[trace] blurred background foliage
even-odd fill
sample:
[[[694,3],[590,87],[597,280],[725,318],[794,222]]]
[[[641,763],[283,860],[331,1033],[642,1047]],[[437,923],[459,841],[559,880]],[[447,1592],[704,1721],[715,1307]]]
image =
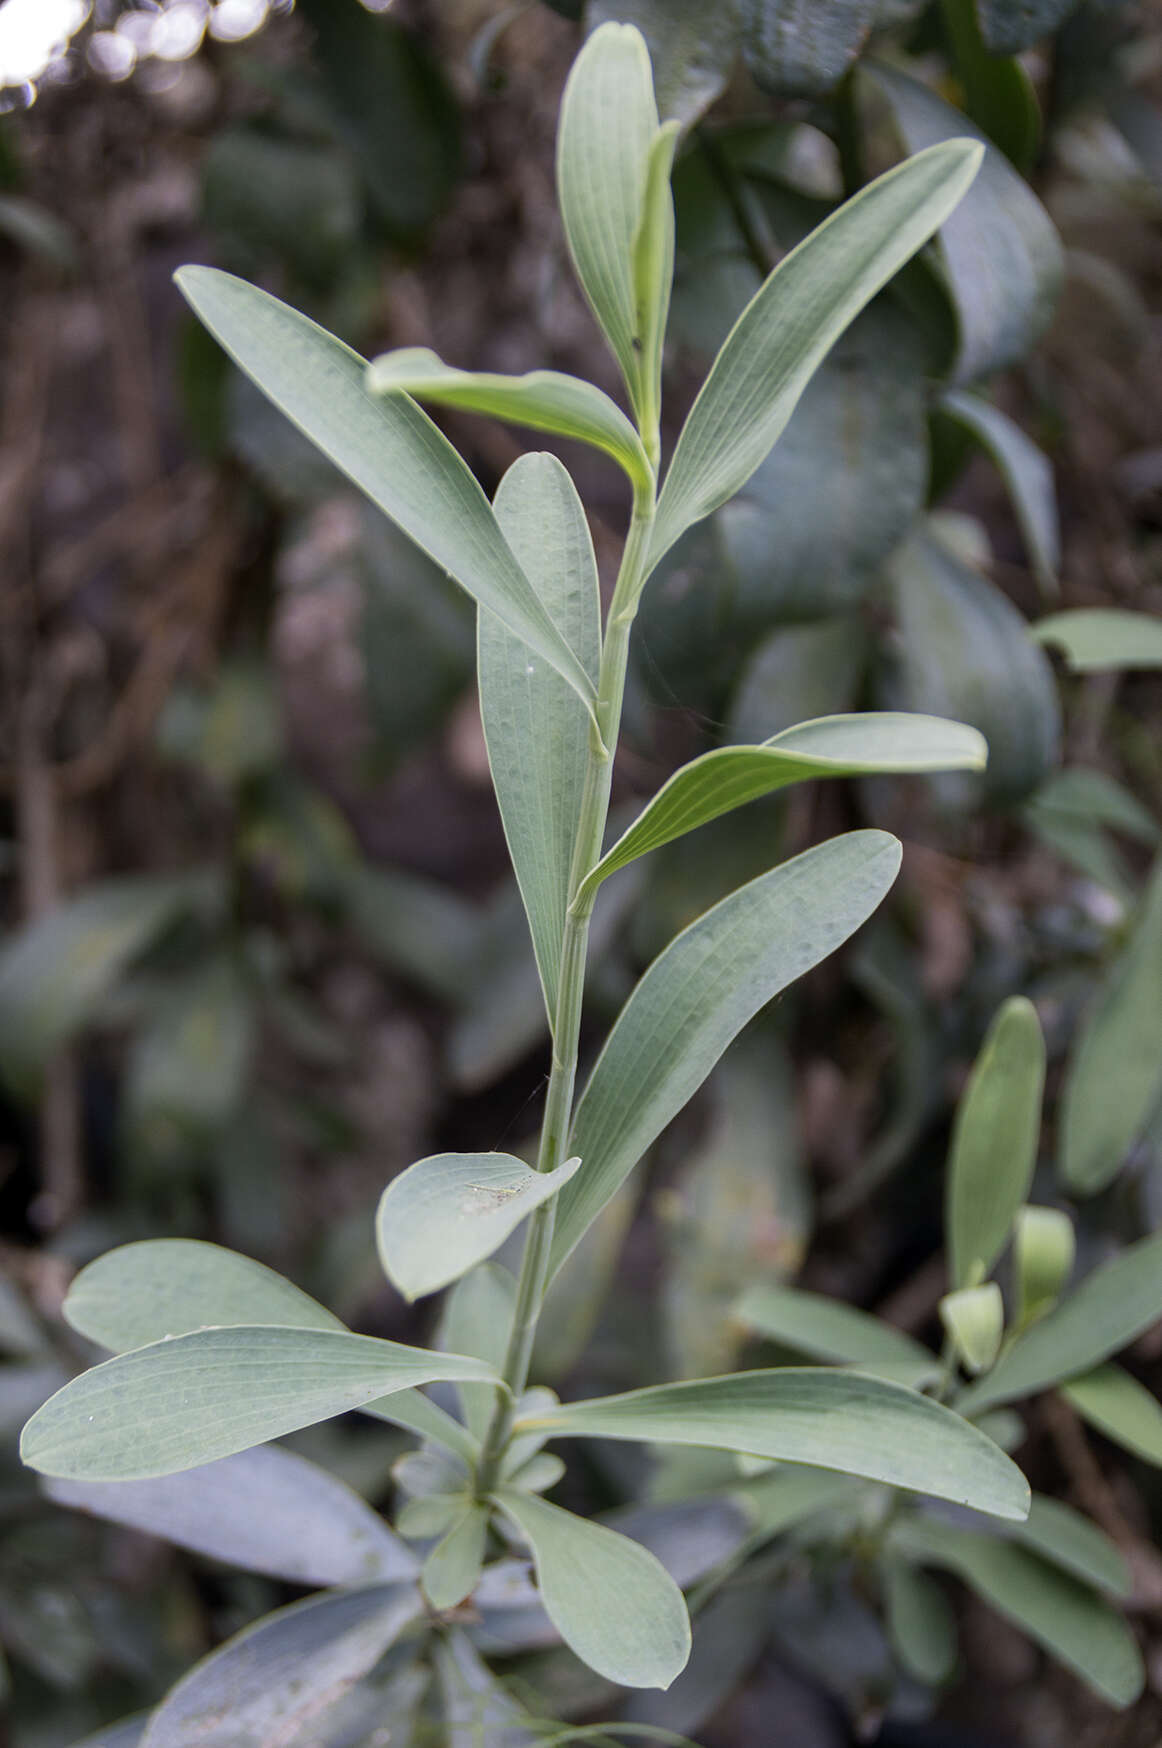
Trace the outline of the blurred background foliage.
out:
[[[998,1003],[1017,992],[1035,1000],[1050,1047],[1049,1104],[1035,1199],[1072,1206],[1087,1263],[1157,1226],[1162,1205],[1162,889],[1149,872],[1162,828],[1162,657],[1139,632],[1092,663],[1030,637],[1029,622],[1064,608],[1162,612],[1162,22],[1148,0],[743,0],[710,8],[690,0],[401,0],[372,8],[353,0],[5,0],[0,7],[0,915],[0,1423],[0,1622],[12,1748],[57,1748],[154,1699],[199,1652],[292,1592],[50,1507],[14,1463],[12,1434],[84,1356],[58,1316],[70,1272],[115,1242],[158,1234],[212,1237],[279,1266],[363,1329],[414,1337],[427,1328],[379,1279],[369,1214],[388,1176],[438,1147],[520,1146],[534,1128],[546,1057],[544,1018],[521,907],[506,867],[473,694],[474,624],[462,598],[233,372],[170,288],[173,267],[200,258],[258,279],[366,351],[420,344],[473,369],[562,368],[616,386],[568,267],[551,184],[556,102],[582,27],[616,16],[651,40],[663,109],[686,127],[675,180],[679,259],[667,376],[670,440],[710,357],[762,276],[834,203],[904,151],[970,131],[989,142],[984,172],[939,241],[859,320],[819,373],[782,442],[742,494],[676,548],[643,603],[616,796],[627,810],[692,754],[851,707],[929,710],[977,724],[992,748],[984,776],[820,786],[753,806],[658,854],[604,891],[594,932],[592,1036],[672,933],[769,860],[862,820],[903,836],[905,871],[890,903],[850,950],[759,1021],[659,1146],[644,1188],[612,1205],[550,1301],[537,1359],[542,1381],[607,1389],[730,1368],[753,1351],[731,1308],[746,1285],[796,1280],[929,1336],[946,1279],[939,1241],[943,1165],[954,1104]],[[776,1542],[760,1610],[746,1586],[707,1600],[695,1663],[665,1703],[634,1714],[730,1747],[763,1741],[776,1711],[800,1748],[846,1741],[1155,1744],[1162,1726],[1158,1479],[1056,1403],[1031,1407],[1014,1434],[1036,1485],[1092,1514],[1128,1554],[1152,1687],[1120,1720],[960,1592],[961,1664],[894,1658],[857,1557]],[[389,1496],[395,1434],[334,1424],[297,1441],[377,1503]],[[592,1510],[714,1486],[603,1447],[580,1463]],[[627,509],[614,468],[566,445],[607,571]],[[545,1651],[520,1665],[537,1710],[572,1715],[600,1702],[567,1658]],[[445,423],[490,489],[522,447],[502,428],[451,414]],[[890,1580],[888,1622],[949,1605]],[[1130,1351],[1135,1375],[1157,1387],[1159,1331]]]

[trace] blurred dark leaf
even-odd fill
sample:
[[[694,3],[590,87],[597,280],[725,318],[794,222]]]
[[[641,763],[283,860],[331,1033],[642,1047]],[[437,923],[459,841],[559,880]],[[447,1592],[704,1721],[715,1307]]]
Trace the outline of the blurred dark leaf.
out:
[[[1053,33],[1078,6],[1079,0],[975,0],[982,34],[990,52],[995,55],[1014,55]]]
[[[832,89],[854,61],[878,16],[877,0],[742,0],[745,27],[744,46],[748,66],[762,88],[782,97],[814,96]]]
[[[685,126],[694,122],[726,88],[738,51],[740,24],[740,0],[721,0],[709,7],[701,0],[589,0],[584,11],[588,31],[611,19],[636,25],[645,38],[650,52],[660,119],[678,119]]]
[[[203,216],[217,241],[222,262],[250,275],[261,274],[271,261],[287,267],[306,289],[324,290],[338,277],[357,242],[361,216],[360,192],[344,152],[335,148],[283,139],[246,125],[233,125],[217,135],[209,147],[203,166]]]

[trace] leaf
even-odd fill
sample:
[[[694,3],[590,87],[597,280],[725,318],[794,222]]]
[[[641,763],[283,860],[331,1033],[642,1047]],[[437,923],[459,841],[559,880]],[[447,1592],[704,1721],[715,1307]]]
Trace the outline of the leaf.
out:
[[[906,1672],[916,1680],[928,1686],[942,1685],[955,1669],[958,1650],[956,1620],[943,1588],[920,1568],[897,1558],[888,1558],[883,1567],[883,1585],[887,1628],[895,1653]]]
[[[900,845],[882,832],[854,832],[820,846],[746,884],[702,916],[673,941],[646,972],[623,1009],[592,1072],[576,1111],[569,1147],[585,1164],[558,1199],[551,1268],[554,1273],[668,1122],[682,1109],[739,1031],[773,996],[839,946],[870,915],[892,884],[899,867]]]
[[[566,678],[588,705],[593,690],[581,663],[553,621],[501,534],[485,495],[457,451],[408,397],[375,398],[365,389],[365,361],[310,320],[268,294],[218,270],[195,266],[181,269],[176,277],[179,289],[216,340],[279,409],[414,542]]]
[[[828,717],[798,725],[757,746],[720,747],[682,767],[663,786],[630,827],[584,878],[579,892],[591,894],[604,878],[629,862],[746,803],[800,781],[878,773],[984,768],[988,748],[977,730],[939,718],[888,712]]]
[[[237,1748],[282,1748],[299,1729],[334,1702],[376,1663],[382,1654],[422,1613],[422,1601],[414,1584],[375,1586],[307,1599],[259,1620],[205,1658],[174,1687],[151,1716],[140,1748]]]
[[[1003,1003],[988,1032],[957,1110],[948,1171],[945,1216],[952,1288],[971,1288],[987,1278],[1009,1239],[1014,1219],[1029,1193],[1038,1150],[1045,1071],[1045,1044],[1036,1010],[1025,997],[1016,996]]]
[[[982,33],[990,51],[995,55],[1016,55],[1057,30],[1078,4],[1078,0],[975,0]]]
[[[550,1023],[555,1021],[560,958],[573,853],[589,756],[589,715],[557,674],[533,659],[528,647],[488,612],[480,612],[478,652],[481,711],[489,762],[508,845],[529,921]],[[496,517],[507,540],[596,685],[601,643],[600,600],[596,562],[583,508],[565,467],[549,455],[526,455],[503,478],[495,502]]]
[[[687,1588],[738,1554],[750,1540],[754,1519],[750,1501],[741,1491],[732,1498],[714,1494],[659,1504],[641,1503],[619,1509],[603,1518],[607,1526],[648,1548],[658,1558],[682,1590]]]
[[[655,470],[660,459],[660,423],[663,353],[670,306],[675,260],[675,217],[671,181],[674,157],[680,129],[678,121],[666,121],[653,139],[647,158],[640,216],[633,237],[633,267],[639,387],[636,404],[651,469],[648,487],[652,495]]]
[[[1033,169],[1042,135],[1041,113],[1033,80],[1021,61],[992,54],[981,36],[974,0],[943,0],[941,18],[953,65],[953,72],[963,89],[963,108],[1022,174],[1028,176]]]
[[[1012,1537],[1082,1581],[1123,1600],[1129,1596],[1133,1586],[1130,1571],[1120,1550],[1098,1526],[1063,1502],[1048,1496],[1034,1493],[1027,1522],[1013,1528]]]
[[[941,230],[938,246],[958,320],[959,337],[954,380],[968,383],[1016,362],[1028,352],[1050,320],[1063,278],[1063,251],[1054,226],[1032,190],[999,150],[989,144],[965,116],[920,82],[883,62],[865,68],[864,76],[884,93],[907,150],[917,153],[943,140],[972,136],[986,146],[980,173],[971,191]]]
[[[1106,828],[1124,833],[1155,848],[1159,840],[1159,828],[1147,810],[1120,785],[1100,771],[1071,766],[1055,774],[1034,794],[1023,812],[1027,825],[1058,855],[1091,880],[1113,892],[1126,910],[1132,909],[1136,896],[1121,855],[1108,839]]]
[[[744,23],[744,49],[748,67],[761,88],[780,97],[812,97],[831,91],[854,61],[877,18],[878,0],[742,0]]]
[[[998,467],[1006,486],[1020,527],[1025,546],[1043,594],[1057,594],[1060,563],[1060,529],[1052,466],[1041,449],[1006,414],[979,397],[956,389],[942,396],[940,408],[974,437]]]
[[[199,1330],[120,1355],[88,1371],[56,1393],[27,1423],[21,1441],[22,1460],[44,1474],[76,1480],[134,1480],[193,1468],[369,1403],[394,1391],[438,1380],[496,1380],[491,1368],[472,1358],[435,1353],[345,1332],[307,1328],[240,1326]]]
[[[441,1347],[454,1352],[463,1352],[488,1362],[498,1373],[502,1370],[515,1308],[516,1281],[509,1271],[493,1263],[485,1263],[460,1278],[444,1305],[439,1334]],[[465,1423],[475,1440],[484,1441],[497,1399],[494,1387],[466,1384],[458,1388]]]
[[[437,1610],[451,1609],[465,1600],[475,1587],[483,1567],[489,1521],[487,1508],[469,1500],[460,1515],[428,1555],[423,1565],[422,1586],[430,1605]]]
[[[739,48],[738,0],[724,0],[708,10],[703,0],[589,0],[585,18],[591,30],[607,22],[631,23],[642,33],[649,52],[658,109],[663,121],[674,118],[685,127],[696,121],[725,90]]]
[[[759,467],[786,425],[811,376],[848,324],[945,220],[972,181],[981,157],[974,145],[950,142],[895,168],[836,211],[780,263],[742,313],[720,351],[686,421],[663,486],[650,552],[653,567],[686,529],[730,499]]]
[[[562,98],[557,145],[558,198],[568,246],[578,280],[622,370],[633,405],[640,415],[642,400],[641,360],[634,264],[636,243],[645,195],[649,158],[659,127],[648,51],[640,32],[632,25],[607,23],[588,37],[570,72]]]
[[[659,1561],[640,1544],[535,1497],[507,1488],[497,1491],[497,1502],[530,1545],[544,1608],[564,1640],[585,1664],[610,1680],[629,1687],[668,1687],[687,1662],[691,1646],[690,1625],[681,1592]]]
[[[690,1660],[667,1692],[633,1693],[622,1713],[629,1722],[664,1729],[698,1730],[739,1688],[756,1661],[772,1629],[765,1609],[755,1607],[755,1596],[748,1585],[726,1586],[698,1610]],[[661,1740],[683,1742],[687,1738],[663,1736]]]
[[[968,1584],[984,1600],[1077,1674],[1112,1704],[1121,1708],[1134,1702],[1141,1690],[1144,1678],[1138,1646],[1124,1621],[1105,1599],[1064,1572],[1058,1571],[1033,1553],[1010,1543],[913,1516],[899,1521],[892,1533],[892,1544],[910,1558],[948,1570]]]
[[[468,1154],[447,1153],[426,1158],[409,1167],[389,1184],[379,1203],[376,1219],[377,1248],[386,1275],[409,1300],[441,1289],[493,1254],[530,1212],[552,1198],[577,1171],[580,1161],[573,1157],[551,1172],[539,1173],[514,1156],[498,1153]]]
[[[1017,1340],[988,1375],[958,1397],[959,1412],[976,1415],[985,1408],[1031,1395],[1053,1384],[1085,1374],[1125,1346],[1162,1317],[1162,1232],[1132,1244],[1088,1275],[1056,1310]]]
[[[123,1089],[121,1118],[126,1152],[139,1160],[171,1163],[189,1149],[214,1145],[240,1110],[252,1062],[256,1029],[255,991],[245,971],[232,954],[216,953],[164,990],[133,1042]]]
[[[500,1685],[462,1631],[454,1630],[433,1639],[433,1654],[441,1698],[447,1748],[531,1748],[543,1739],[526,1712]]]
[[[902,1331],[857,1308],[830,1297],[792,1287],[764,1284],[749,1288],[733,1308],[733,1317],[761,1336],[811,1358],[843,1364],[858,1364],[873,1371],[878,1364],[892,1367],[894,1379],[909,1374],[919,1388],[939,1370],[935,1355]]]
[[[396,350],[376,357],[367,368],[368,391],[375,395],[405,394],[417,401],[485,414],[511,423],[585,442],[606,453],[623,468],[636,487],[648,487],[653,472],[637,432],[626,416],[603,391],[586,381],[556,371],[539,370],[518,376],[470,372],[448,366],[431,349],[415,347]]]
[[[845,712],[854,704],[864,662],[866,638],[862,628],[854,619],[835,617],[812,625],[782,627],[760,644],[743,672],[729,712],[728,739],[735,743],[751,743],[769,738],[805,719]]]
[[[211,898],[217,876],[198,875],[126,878],[93,884],[79,897],[65,902],[9,938],[0,952],[0,1069],[12,1090],[22,1097],[34,1097],[47,1060],[90,1019],[123,970],[180,913]]]
[[[1050,667],[1025,637],[1026,624],[1007,598],[988,580],[933,536],[931,524],[921,528],[893,555],[886,572],[899,635],[896,656],[880,690],[885,703],[969,722],[983,734],[989,746],[988,770],[979,778],[942,778],[933,786],[949,806],[979,805],[980,797],[1003,805],[1023,798],[1040,784],[1057,759],[1060,730],[1060,704]]]
[[[1111,607],[1063,611],[1036,622],[1030,629],[1030,635],[1039,643],[1061,648],[1071,671],[1084,672],[1107,669],[1148,669],[1162,666],[1162,622],[1155,616]]]
[[[1061,1387],[1063,1395],[1086,1421],[1104,1435],[1147,1462],[1162,1466],[1162,1407],[1154,1395],[1121,1367],[1108,1363],[1065,1382]]]
[[[787,1368],[744,1372],[719,1378],[649,1387],[620,1395],[561,1405],[517,1421],[517,1430],[547,1430],[551,1436],[588,1436],[725,1449],[847,1473],[970,1505],[999,1517],[1023,1520],[1028,1508],[1028,1489],[1023,1476],[994,1443],[958,1415],[910,1389],[872,1377],[815,1368]]]
[[[1074,1194],[1089,1195],[1104,1189],[1115,1177],[1148,1124],[1162,1088],[1162,858],[1156,864],[1142,898],[1129,941],[1105,974],[1095,1002],[1081,1024],[1070,1057],[1061,1097],[1061,1180]]]
[[[125,1525],[222,1562],[305,1586],[350,1585],[412,1577],[418,1569],[414,1557],[356,1493],[322,1468],[285,1449],[273,1446],[246,1450],[206,1466],[147,1481],[117,1482],[47,1481],[44,1490],[57,1504]]]

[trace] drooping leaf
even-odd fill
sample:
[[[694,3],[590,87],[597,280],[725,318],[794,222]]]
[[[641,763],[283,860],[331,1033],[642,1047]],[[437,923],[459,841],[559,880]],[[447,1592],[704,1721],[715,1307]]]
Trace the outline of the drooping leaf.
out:
[[[121,1354],[86,1372],[56,1393],[26,1425],[21,1442],[22,1460],[46,1475],[77,1480],[134,1480],[191,1469],[369,1403],[395,1391],[439,1380],[495,1379],[490,1367],[472,1358],[437,1353],[340,1331],[284,1327],[239,1326],[205,1329]]]
[[[891,1366],[893,1379],[910,1371],[918,1387],[931,1378],[939,1366],[934,1355],[902,1331],[865,1312],[828,1296],[785,1286],[763,1284],[750,1288],[735,1305],[732,1316],[757,1334],[811,1358],[843,1364],[859,1364],[873,1371],[877,1363]]]
[[[1119,1548],[1099,1527],[1064,1502],[1042,1494],[1034,1493],[1028,1518],[1009,1532],[1013,1538],[1084,1582],[1123,1600],[1129,1596],[1133,1585],[1129,1569]]]
[[[1150,1121],[1162,1084],[1162,860],[1158,861],[1145,890],[1130,939],[1105,976],[1095,1002],[1084,1019],[1071,1053],[1062,1096],[1060,1169],[1063,1182],[1075,1194],[1094,1194],[1112,1181]]]
[[[87,1023],[121,972],[179,913],[213,898],[215,878],[202,874],[183,876],[125,878],[96,884],[9,938],[0,954],[0,1072],[14,1091],[25,1097],[34,1095],[47,1060],[70,1036]]]
[[[1010,998],[1000,1009],[991,1026],[958,1107],[947,1176],[946,1225],[952,1287],[970,1288],[987,1278],[1009,1237],[1018,1208],[1026,1201],[1036,1162],[1045,1071],[1045,1046],[1037,1013],[1031,1002],[1020,996]]]
[[[1031,1551],[1008,1542],[915,1516],[900,1520],[892,1533],[892,1543],[910,1558],[953,1572],[994,1608],[1070,1668],[1114,1706],[1131,1705],[1142,1689],[1144,1674],[1136,1641],[1118,1612],[1103,1597],[1063,1571],[1057,1570]]]
[[[471,372],[446,365],[430,348],[405,348],[376,357],[367,368],[367,387],[374,395],[406,394],[417,401],[480,413],[533,429],[583,441],[601,450],[622,466],[636,487],[648,484],[652,470],[636,431],[622,410],[600,389],[588,382],[556,371],[540,370],[518,376]]]
[[[1060,562],[1060,530],[1052,467],[1043,452],[1011,418],[985,400],[961,390],[949,391],[940,402],[942,410],[970,433],[995,462],[1005,482],[1029,557],[1044,595],[1057,594]]]
[[[945,1592],[923,1569],[899,1558],[888,1558],[883,1567],[883,1586],[887,1628],[896,1654],[907,1673],[925,1685],[936,1686],[946,1681],[955,1667],[958,1649],[956,1620]]]
[[[746,803],[790,785],[814,778],[843,777],[874,773],[984,768],[988,748],[977,730],[939,718],[886,712],[831,717],[799,724],[758,746],[724,746],[689,763],[671,777],[629,828],[584,878],[580,891],[593,892],[603,879],[630,861]]]
[[[273,1446],[250,1449],[183,1474],[132,1482],[85,1482],[49,1480],[44,1491],[58,1504],[137,1529],[225,1563],[306,1586],[354,1585],[413,1577],[419,1568],[413,1556],[357,1494],[321,1467],[285,1449]]]
[[[684,1666],[690,1653],[690,1625],[681,1591],[654,1555],[628,1537],[514,1489],[504,1488],[497,1495],[498,1504],[530,1544],[545,1610],[567,1644],[588,1666],[620,1685],[667,1688]]]
[[[776,268],[738,319],[715,362],[684,427],[662,490],[650,554],[654,566],[687,528],[723,504],[742,487],[772,448],[816,368],[854,317],[946,219],[973,179],[981,154],[971,143],[948,142],[933,152],[923,153],[883,176],[833,214]]]
[[[1153,848],[1159,843],[1159,827],[1150,814],[1127,790],[1100,771],[1071,766],[1050,777],[1027,803],[1023,816],[1033,832],[1059,856],[1089,879],[1113,892],[1128,912],[1135,902],[1134,886],[1121,854],[1107,836],[1110,830],[1125,834]]]
[[[176,281],[193,309],[225,350],[271,400],[292,421],[421,548],[568,680],[587,704],[593,690],[583,667],[513,556],[481,488],[457,452],[421,410],[406,396],[375,398],[365,387],[366,362],[314,323],[270,295],[215,269],[189,266],[180,270]]]
[[[966,805],[982,797],[1004,804],[1022,798],[1040,784],[1057,758],[1061,711],[1050,667],[1024,635],[1026,625],[1005,595],[923,527],[894,554],[886,571],[900,636],[894,663],[882,686],[883,700],[899,707],[930,712],[970,723],[984,735],[989,747],[988,769],[979,777],[949,777],[936,780],[937,792],[952,805]]]
[[[1062,1393],[1082,1417],[1102,1434],[1148,1462],[1162,1467],[1162,1407],[1155,1396],[1121,1367],[1108,1363],[1063,1383]]]
[[[738,51],[740,25],[738,0],[722,0],[710,9],[700,0],[589,0],[585,17],[590,30],[610,21],[633,24],[643,34],[651,59],[656,100],[662,121],[675,119],[685,127],[695,121],[724,91]]]
[[[555,1271],[664,1127],[685,1105],[738,1032],[772,997],[841,944],[871,914],[893,882],[899,865],[899,844],[882,832],[856,832],[826,843],[743,886],[682,932],[649,968],[620,1015],[579,1102],[569,1146],[585,1165],[559,1197],[551,1267]]]
[[[1157,617],[1121,609],[1096,608],[1064,611],[1040,620],[1029,629],[1036,642],[1062,649],[1071,670],[1077,672],[1111,669],[1157,668],[1162,665],[1162,622]]]
[[[436,1155],[414,1163],[388,1185],[379,1203],[376,1219],[377,1245],[382,1266],[392,1282],[409,1300],[439,1290],[491,1255],[533,1210],[557,1194],[576,1172],[581,1161],[573,1157],[551,1172],[539,1173],[511,1154],[449,1154]]]
[[[835,87],[856,58],[878,14],[878,0],[742,0],[745,60],[760,87],[780,97],[817,97]]]
[[[726,1449],[839,1471],[952,1500],[1000,1517],[1022,1519],[1028,1510],[1028,1488],[1020,1472],[991,1440],[956,1414],[908,1388],[873,1377],[812,1367],[744,1372],[721,1378],[648,1387],[621,1395],[562,1405],[517,1421],[518,1430],[547,1429],[552,1436],[591,1436]]]
[[[1054,226],[1030,187],[998,149],[987,143],[965,116],[918,80],[885,63],[877,63],[862,74],[884,93],[907,150],[918,153],[941,141],[973,136],[986,146],[980,174],[968,195],[940,231],[939,245],[961,334],[954,375],[958,383],[970,382],[1013,363],[1026,354],[1049,322],[1063,277],[1063,252]]]
[[[1087,1373],[1125,1346],[1162,1317],[1162,1236],[1162,1232],[1138,1241],[1092,1271],[1055,1311],[1018,1339],[988,1376],[971,1386],[957,1401],[960,1412],[978,1414],[984,1408],[1030,1395],[1056,1383]]]
[[[375,1664],[383,1653],[423,1612],[422,1600],[415,1584],[384,1584],[307,1599],[259,1620],[200,1662],[168,1695],[150,1717],[141,1748],[227,1748],[282,1748],[308,1721],[327,1708]]]
[[[1030,47],[1042,38],[1053,34],[1078,4],[1078,0],[975,0],[982,32],[990,51],[997,55],[1015,55]]]
[[[570,688],[492,615],[480,612],[478,652],[481,710],[489,762],[506,837],[528,918],[550,1021],[555,1021],[560,956],[571,867],[589,752],[589,716]],[[583,508],[568,473],[553,457],[524,455],[506,474],[496,495],[495,512],[505,537],[595,683],[600,659],[600,603],[596,563]]]
[[[444,1610],[455,1607],[471,1594],[482,1571],[486,1545],[489,1517],[488,1508],[468,1500],[454,1521],[425,1559],[422,1574],[422,1588],[433,1609]]]

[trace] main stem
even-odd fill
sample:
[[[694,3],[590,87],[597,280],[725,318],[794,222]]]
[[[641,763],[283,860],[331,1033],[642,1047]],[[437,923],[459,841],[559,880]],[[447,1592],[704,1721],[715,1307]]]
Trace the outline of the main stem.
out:
[[[619,734],[630,639],[655,513],[654,489],[635,495],[634,511],[605,628],[587,765],[570,874],[553,1035],[552,1060],[535,1169],[549,1173],[564,1161],[575,1088],[592,901],[575,903],[583,879],[600,857],[608,815],[614,754]],[[555,1197],[537,1209],[531,1217],[518,1284],[514,1315],[502,1374],[505,1388],[500,1390],[477,1470],[477,1492],[482,1498],[494,1487],[511,1431],[515,1402],[526,1386],[538,1321],[547,1286],[556,1207]]]

